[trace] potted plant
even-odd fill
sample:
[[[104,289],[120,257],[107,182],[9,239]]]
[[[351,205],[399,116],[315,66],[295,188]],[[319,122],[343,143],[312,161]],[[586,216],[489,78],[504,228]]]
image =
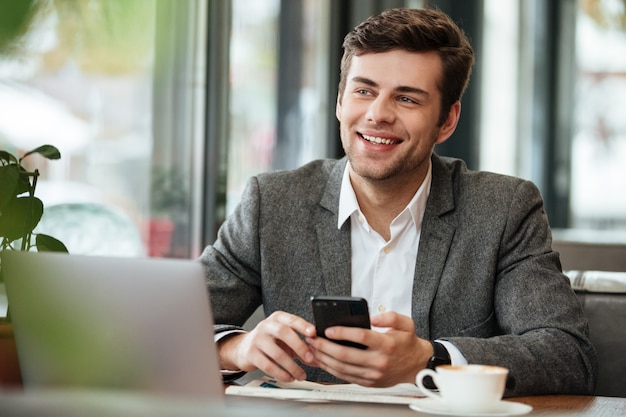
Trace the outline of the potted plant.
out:
[[[58,149],[51,145],[44,145],[26,153],[20,159],[9,152],[0,149],[0,251],[12,250],[29,251],[35,250],[40,251],[68,252],[64,244],[55,238],[46,234],[34,233],[35,228],[41,219],[44,209],[43,202],[34,195],[39,175],[39,170],[29,171],[22,165],[24,159],[31,155],[38,154],[50,160],[59,159],[61,155]],[[0,381],[0,385],[20,385],[21,379],[9,311],[7,310],[6,318],[0,317]],[[2,265],[0,260],[0,284],[3,284],[2,273]]]
[[[189,206],[187,188],[185,178],[181,171],[176,168],[167,169],[154,166],[152,172],[151,195],[151,216],[148,222],[148,241],[149,257],[162,257],[172,255],[172,241],[175,233],[186,227]]]

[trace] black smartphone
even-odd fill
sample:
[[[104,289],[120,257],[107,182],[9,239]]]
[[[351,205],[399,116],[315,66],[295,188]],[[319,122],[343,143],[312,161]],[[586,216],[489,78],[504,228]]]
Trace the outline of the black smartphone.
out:
[[[341,296],[315,296],[311,298],[312,308],[316,329],[317,335],[326,338],[324,334],[326,329],[333,326],[345,326],[352,327],[371,328],[369,313],[367,302],[364,298]],[[349,341],[329,339],[342,345],[366,349],[364,345]]]

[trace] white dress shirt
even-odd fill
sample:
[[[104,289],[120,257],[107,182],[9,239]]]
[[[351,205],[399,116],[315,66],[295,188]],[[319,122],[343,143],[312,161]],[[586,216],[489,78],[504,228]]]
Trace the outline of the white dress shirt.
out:
[[[351,292],[353,296],[362,297],[367,300],[371,315],[392,311],[411,317],[413,285],[421,227],[432,179],[432,165],[430,165],[424,181],[405,209],[393,220],[390,227],[391,237],[389,241],[385,241],[380,234],[372,229],[361,211],[349,178],[349,162],[344,172],[340,194],[338,221],[338,229],[350,218],[351,224],[351,271]],[[438,340],[446,347],[451,357],[452,364],[467,364],[467,361],[457,348],[448,341]],[[242,329],[215,334],[215,342],[234,333],[243,333]],[[222,370],[223,375],[240,372]],[[373,328],[379,331],[386,330]]]
[[[413,285],[422,222],[430,189],[432,178],[432,165],[430,165],[425,179],[405,209],[390,224],[390,238],[387,242],[380,234],[371,228],[360,208],[349,178],[349,162],[344,172],[340,194],[338,218],[338,229],[350,218],[351,224],[351,272],[351,291],[353,296],[366,298],[372,316],[387,311],[394,311],[400,314],[411,317]],[[447,341],[439,341],[445,345],[450,354],[453,364],[463,364],[468,362],[456,347]]]

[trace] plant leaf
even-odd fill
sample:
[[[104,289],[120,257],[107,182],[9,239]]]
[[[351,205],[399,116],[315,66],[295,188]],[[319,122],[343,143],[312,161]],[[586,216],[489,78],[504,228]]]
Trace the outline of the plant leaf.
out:
[[[10,164],[12,165],[0,166],[0,216],[5,206],[6,206],[12,198],[16,196],[16,190],[19,178],[19,174],[18,169],[16,164]]]
[[[22,238],[31,233],[39,222],[43,213],[43,204],[41,200],[36,197],[27,196],[13,199],[2,212],[0,216],[0,236],[4,237],[11,241]]]
[[[17,166],[19,171],[19,177],[17,189],[15,194],[16,196],[25,193],[29,193],[29,195],[34,194],[33,183],[31,177],[38,176],[39,174],[37,169],[33,172],[28,172],[21,166]]]
[[[8,152],[3,150],[0,150],[0,160],[4,161],[8,164],[18,164],[18,160],[15,156]]]
[[[47,144],[38,147],[26,153],[20,160],[20,161],[32,154],[39,154],[47,159],[56,160],[61,158],[60,151],[56,147],[52,145]]]
[[[62,242],[55,238],[51,236],[44,234],[36,234],[36,242],[37,250],[41,252],[61,252],[68,253],[68,249]]]

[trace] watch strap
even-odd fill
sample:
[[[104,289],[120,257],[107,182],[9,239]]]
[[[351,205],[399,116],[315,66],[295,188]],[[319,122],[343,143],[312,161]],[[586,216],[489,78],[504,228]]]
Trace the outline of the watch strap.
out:
[[[429,360],[426,367],[433,370],[438,366],[447,364],[451,364],[451,359],[448,351],[445,346],[441,343],[436,341],[430,341],[433,348],[434,354]],[[426,376],[423,380],[424,386],[429,389],[438,389],[430,376]]]
[[[451,364],[451,359],[448,351],[445,346],[441,343],[436,341],[431,341],[432,347],[433,345],[434,354],[428,362],[427,367],[434,370],[437,366],[447,364],[447,365]]]

